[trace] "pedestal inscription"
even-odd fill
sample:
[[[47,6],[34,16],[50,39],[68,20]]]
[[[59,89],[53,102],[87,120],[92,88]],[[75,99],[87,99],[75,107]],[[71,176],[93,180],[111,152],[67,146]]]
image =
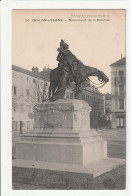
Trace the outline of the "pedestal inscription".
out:
[[[51,102],[39,103],[36,105],[35,118],[35,127],[37,130],[38,132],[38,128],[43,128],[43,132],[44,130],[44,128],[51,127],[57,128],[59,127],[73,129],[77,128],[81,129],[81,128],[85,127],[86,131],[89,131],[90,129],[90,118],[89,120],[90,107],[87,103],[81,100],[60,100],[53,103]]]
[[[48,110],[50,111],[46,111],[43,116],[43,121],[45,125],[53,127],[63,127],[63,124],[66,117],[65,117],[64,113],[61,112],[57,110]]]

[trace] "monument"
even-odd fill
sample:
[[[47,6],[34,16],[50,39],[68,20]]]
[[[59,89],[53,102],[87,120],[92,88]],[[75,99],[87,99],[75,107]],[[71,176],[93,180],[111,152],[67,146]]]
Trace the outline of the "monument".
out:
[[[88,66],[84,65],[81,61],[76,58],[74,54],[72,54],[70,50],[68,50],[69,47],[62,39],[60,43],[60,48],[58,48],[59,53],[57,57],[58,62],[58,67],[50,72],[50,80],[49,97],[50,101],[54,101],[57,99],[63,99],[65,94],[66,88],[71,84],[69,83],[74,81],[76,84],[76,94],[75,98],[78,99],[79,97],[79,92],[81,84],[85,81],[91,76],[97,76],[99,81],[101,81],[102,86],[101,87],[106,84],[109,80],[107,76],[101,71],[93,67]],[[51,90],[52,92],[52,98],[51,95]]]
[[[90,119],[89,115],[91,110],[90,106],[84,101],[78,99],[80,85],[89,75],[97,75],[100,81],[104,83],[108,82],[108,77],[102,72],[94,68],[87,67],[72,54],[68,49],[68,45],[62,40],[60,43],[60,49],[58,49],[59,53],[57,59],[59,61],[58,66],[51,74],[51,80],[49,96],[49,100],[37,104],[35,110],[35,125],[34,130],[22,135],[21,140],[16,145],[16,158],[13,162],[13,179],[21,182],[32,183],[32,184],[65,189],[90,189],[93,185],[93,178],[116,168],[119,166],[124,164],[124,160],[113,159],[107,158],[107,142],[102,139],[101,135],[94,130],[90,130]],[[64,99],[65,91],[72,80],[76,82],[76,99]]]
[[[100,160],[107,156],[107,145],[106,141],[103,141],[100,135],[94,131],[90,130],[90,121],[89,117],[90,109],[89,105],[85,102],[81,100],[74,99],[74,100],[69,99],[69,100],[60,99],[53,103],[51,102],[40,103],[36,105],[35,120],[35,127],[34,132],[29,133],[25,134],[20,143],[17,144],[16,151],[16,155],[17,159],[26,160],[40,161],[60,163],[67,164],[77,164],[84,165],[88,163],[92,162],[96,160]]]

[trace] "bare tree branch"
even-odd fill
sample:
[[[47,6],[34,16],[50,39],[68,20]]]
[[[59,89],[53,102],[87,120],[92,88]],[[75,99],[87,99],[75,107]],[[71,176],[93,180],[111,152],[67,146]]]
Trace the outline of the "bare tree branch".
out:
[[[40,82],[42,81],[38,80],[36,80],[38,81],[35,81],[34,85],[31,84],[31,82],[29,82],[32,92],[32,94],[31,92],[27,98],[26,97],[26,102],[30,104],[30,106],[31,104],[34,112],[36,105],[36,103],[41,102],[47,99],[47,96],[48,98],[46,91],[47,93],[47,88],[45,84],[45,81]]]

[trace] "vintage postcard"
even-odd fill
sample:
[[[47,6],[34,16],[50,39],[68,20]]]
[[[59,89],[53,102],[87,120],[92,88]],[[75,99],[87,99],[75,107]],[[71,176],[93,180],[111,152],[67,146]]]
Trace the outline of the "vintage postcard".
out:
[[[72,6],[48,6],[41,3],[37,4],[32,2],[32,5],[20,4],[13,5],[6,3],[2,5],[2,48],[2,92],[2,141],[2,181],[3,193],[9,195],[22,195],[24,190],[26,195],[43,195],[43,193],[54,194],[61,194],[61,189],[64,194],[72,192],[77,195],[80,193],[101,194],[108,193],[115,194],[117,193],[121,195],[128,192],[129,184],[129,156],[128,158],[129,150],[127,143],[129,143],[128,120],[127,116],[130,104],[127,99],[129,82],[126,82],[129,77],[129,63],[130,58],[128,46],[130,42],[129,37],[129,9],[125,6],[110,6],[110,10],[107,6],[86,6]],[[125,106],[128,101],[128,107]]]
[[[125,169],[126,165],[126,79],[126,55],[125,48],[126,10],[122,9],[106,10],[72,9],[52,10],[49,9],[45,10],[12,10],[12,183],[13,189],[22,190],[29,189],[46,190],[75,189],[98,190],[117,190],[125,189],[126,185]]]

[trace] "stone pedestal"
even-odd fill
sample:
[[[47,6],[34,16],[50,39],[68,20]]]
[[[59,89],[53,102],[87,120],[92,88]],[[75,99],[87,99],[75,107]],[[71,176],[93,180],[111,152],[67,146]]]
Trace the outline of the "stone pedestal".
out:
[[[90,107],[85,101],[72,99],[67,100],[59,100],[55,102],[49,102],[39,103],[36,105],[35,118],[35,126],[34,130],[23,135],[20,142],[16,144],[16,159],[23,160],[37,161],[41,161],[45,162],[52,163],[79,165],[85,165],[92,162],[96,161],[101,160],[107,156],[107,145],[106,141],[103,141],[100,135],[95,131],[90,130],[90,120],[89,116],[90,112]]]

